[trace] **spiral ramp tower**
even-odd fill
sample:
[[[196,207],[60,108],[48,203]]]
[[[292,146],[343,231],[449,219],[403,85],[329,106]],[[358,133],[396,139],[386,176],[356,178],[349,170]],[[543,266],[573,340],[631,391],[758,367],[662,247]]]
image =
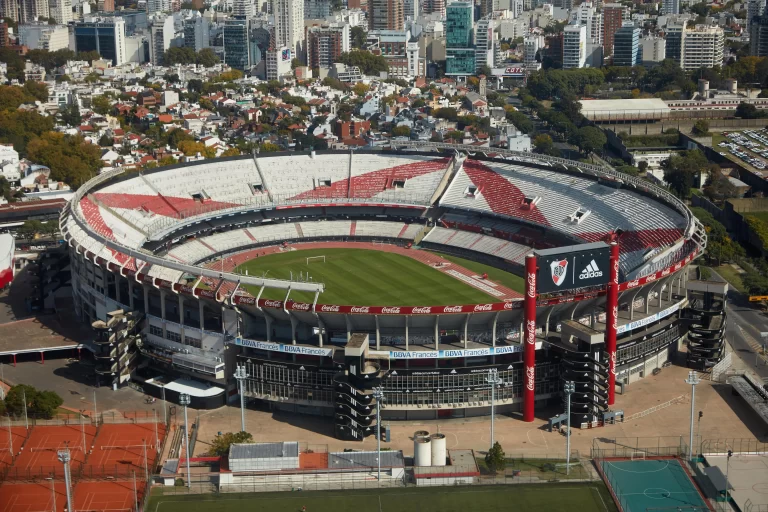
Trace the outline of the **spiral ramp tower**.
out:
[[[567,381],[573,381],[575,390],[571,396],[571,423],[574,427],[601,420],[603,412],[607,411],[608,389],[608,363],[605,353],[604,333],[598,331],[574,321],[566,320],[561,323],[561,341],[553,346],[561,349],[561,376],[563,384]],[[564,403],[566,398],[564,393],[563,397]]]
[[[688,327],[687,341],[688,347],[686,363],[688,367],[704,371],[716,365],[725,356],[725,330],[727,325],[726,302],[728,283],[705,281],[689,281],[686,285],[689,299],[688,306],[684,309],[682,316]]]
[[[379,405],[373,394],[373,388],[381,385],[382,371],[380,366],[376,361],[367,361],[368,345],[368,335],[355,333],[351,335],[343,352],[337,351],[338,355],[335,364],[338,371],[334,376],[335,426],[335,432],[336,438],[346,440],[361,440],[376,433],[376,415]]]

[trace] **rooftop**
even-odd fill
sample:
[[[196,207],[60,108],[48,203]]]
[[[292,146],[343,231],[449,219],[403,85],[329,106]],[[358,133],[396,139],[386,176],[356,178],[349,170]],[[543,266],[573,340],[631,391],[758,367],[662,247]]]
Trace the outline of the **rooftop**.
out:
[[[229,457],[230,460],[241,459],[275,458],[280,457],[299,457],[299,451],[298,442],[281,442],[277,443],[260,443],[232,444],[230,448]]]

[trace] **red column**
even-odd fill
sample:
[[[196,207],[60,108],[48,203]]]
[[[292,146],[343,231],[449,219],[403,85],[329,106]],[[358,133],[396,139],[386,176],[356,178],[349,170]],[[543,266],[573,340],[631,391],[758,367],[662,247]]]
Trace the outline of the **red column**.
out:
[[[15,368],[17,364],[16,358],[16,354],[13,354],[13,364]]]
[[[523,398],[523,421],[528,422],[534,422],[535,382],[535,353],[536,331],[536,277],[537,267],[535,255],[529,253],[526,257],[526,284],[524,304],[524,318],[525,322],[524,343],[524,354],[525,386]]]
[[[40,353],[41,357],[41,364],[44,364],[44,352],[41,351]]]
[[[610,249],[610,278],[607,290],[606,309],[606,349],[608,356],[608,364],[609,368],[608,377],[608,406],[613,405],[615,401],[616,367],[617,333],[618,301],[619,267],[619,247],[617,242],[612,242]]]

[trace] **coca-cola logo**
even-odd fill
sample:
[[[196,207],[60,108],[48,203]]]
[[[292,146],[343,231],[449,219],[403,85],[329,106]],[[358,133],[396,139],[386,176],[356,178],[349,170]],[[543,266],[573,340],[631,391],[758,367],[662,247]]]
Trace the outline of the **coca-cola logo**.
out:
[[[536,334],[536,322],[533,320],[527,320],[526,323],[526,343],[531,344],[535,344]]]
[[[655,281],[657,279],[657,275],[655,274],[654,274],[647,276],[646,279],[645,278],[646,283]]]
[[[366,314],[370,312],[370,307],[364,306],[365,307],[353,306],[349,309],[351,313]]]
[[[526,292],[529,298],[535,298],[536,294],[536,273],[528,273],[527,278],[527,288]]]
[[[618,306],[614,305],[612,309],[612,327],[614,331],[617,329]]]
[[[322,305],[321,308],[321,312],[339,312],[341,308],[337,305]]]
[[[430,314],[432,308],[430,307],[413,307],[412,310],[412,314]]]
[[[682,263],[680,262],[679,262],[674,266],[674,270],[676,271],[678,270],[682,267]]]
[[[307,303],[295,303],[291,306],[293,310],[304,311],[309,311],[311,306],[311,304]]]
[[[515,303],[511,301],[509,301],[504,303],[504,309],[507,310],[514,309],[515,305]]]
[[[381,310],[382,314],[400,314],[402,308],[398,307],[383,307]]]
[[[535,366],[531,366],[526,368],[526,389],[530,391],[534,391],[535,387]]]
[[[447,306],[443,308],[443,312],[446,313],[460,313],[464,310],[462,306]]]
[[[274,308],[281,308],[282,306],[282,301],[270,300],[266,300],[264,301],[264,305],[265,307]]]
[[[613,269],[611,278],[613,284],[618,284],[619,274],[619,262],[620,261],[616,260],[613,263]]]
[[[615,376],[616,374],[616,352],[612,352],[610,355],[610,359],[609,368],[610,373]]]
[[[634,280],[627,283],[628,288],[631,288],[639,286],[639,280]]]
[[[238,301],[241,304],[252,305],[256,302],[254,297],[240,297],[239,296]]]
[[[477,304],[479,305],[475,305],[474,310],[476,312],[488,311],[492,311],[493,309],[493,304]]]
[[[669,275],[671,271],[670,269],[664,269],[666,270],[662,271],[662,277],[665,276]]]

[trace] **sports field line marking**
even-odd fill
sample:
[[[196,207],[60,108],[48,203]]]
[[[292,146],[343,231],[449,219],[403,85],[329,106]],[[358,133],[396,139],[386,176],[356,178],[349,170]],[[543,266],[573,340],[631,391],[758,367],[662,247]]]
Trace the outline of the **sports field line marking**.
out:
[[[638,471],[623,469],[619,467],[608,461],[606,461],[606,465],[607,464],[615,468],[620,471],[637,474],[645,474],[657,472],[665,470],[669,467],[669,461],[667,461],[664,467],[658,469],[645,471]]]
[[[382,508],[381,499],[381,495],[378,495],[379,511],[379,512],[383,512]]]
[[[605,512],[608,512],[608,508],[598,488],[594,487],[588,487],[592,490],[597,494],[604,508]]]
[[[202,498],[202,495],[196,495],[195,501],[201,502],[244,501],[242,497],[223,498],[219,497],[211,499]],[[309,499],[305,496],[267,497],[262,498],[258,498],[258,493],[248,493],[258,499],[265,500],[294,500]],[[348,494],[338,495],[326,495],[320,496],[324,499],[329,498],[343,498],[364,496],[371,496],[368,494]],[[165,503],[188,503],[193,500],[163,500],[158,502],[155,508],[155,512],[159,512],[161,505]],[[453,491],[452,494],[474,494],[491,492],[488,488],[482,490],[460,491]],[[578,487],[566,487],[562,488],[556,487],[545,487],[549,490],[572,491],[581,489]],[[420,493],[389,493],[385,496],[402,496],[415,495]],[[592,486],[588,486],[589,489],[599,492],[598,488]],[[604,500],[603,505],[605,506]]]

